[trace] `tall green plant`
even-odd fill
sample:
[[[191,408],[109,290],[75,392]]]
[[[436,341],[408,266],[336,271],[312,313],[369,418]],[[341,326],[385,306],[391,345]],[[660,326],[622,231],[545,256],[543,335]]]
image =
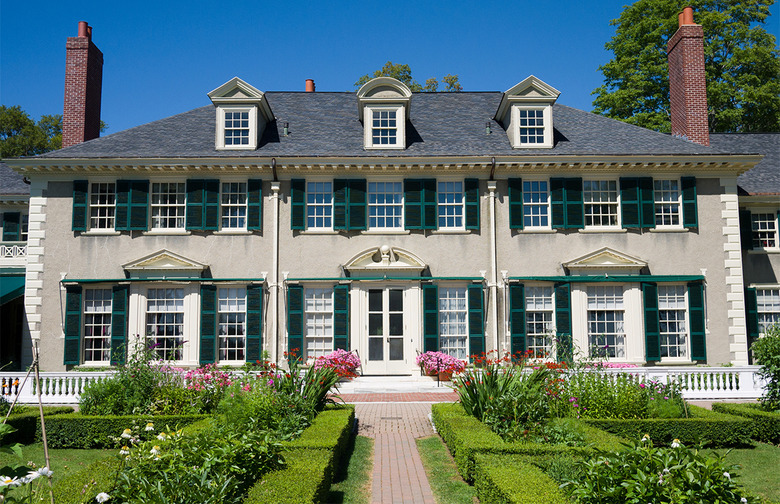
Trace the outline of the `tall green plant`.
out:
[[[780,324],[776,324],[768,329],[763,336],[753,343],[752,349],[755,360],[761,367],[758,372],[758,375],[767,380],[764,396],[760,400],[763,408],[768,411],[775,411],[780,410]]]

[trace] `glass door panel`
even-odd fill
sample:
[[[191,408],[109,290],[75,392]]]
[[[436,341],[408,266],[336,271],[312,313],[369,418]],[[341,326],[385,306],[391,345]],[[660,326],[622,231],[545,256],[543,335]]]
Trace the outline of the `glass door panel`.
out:
[[[388,292],[389,297],[388,304],[388,319],[389,323],[388,332],[388,347],[389,360],[396,361],[403,360],[404,317],[403,304],[403,298],[404,292],[400,289],[390,289]]]
[[[373,289],[368,292],[369,305],[368,314],[368,361],[384,361],[384,329],[383,290],[379,289]]]

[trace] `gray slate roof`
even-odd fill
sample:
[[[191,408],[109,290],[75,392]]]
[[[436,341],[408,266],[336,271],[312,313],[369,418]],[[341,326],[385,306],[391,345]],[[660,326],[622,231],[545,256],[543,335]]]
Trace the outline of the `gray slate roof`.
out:
[[[720,150],[744,154],[761,154],[765,156],[755,167],[738,177],[738,184],[742,194],[780,194],[780,133],[719,133],[710,135],[710,143],[712,147]]]
[[[266,97],[276,119],[266,130],[258,149],[249,151],[219,151],[215,149],[215,109],[210,105],[40,156],[44,158],[172,158],[286,156],[311,157],[349,156],[360,157],[451,156],[550,155],[693,154],[717,153],[714,149],[576,109],[556,104],[553,109],[555,146],[551,149],[512,149],[504,129],[492,119],[503,94],[498,92],[414,93],[411,103],[411,115],[407,127],[407,148],[403,150],[366,151],[363,147],[363,127],[359,119],[356,94],[347,92],[266,92]],[[289,124],[289,136],[281,136],[285,122]],[[493,134],[486,134],[485,123],[490,121]]]
[[[23,176],[14,171],[4,163],[0,162],[0,195],[29,195],[30,191],[28,184],[24,183]]]

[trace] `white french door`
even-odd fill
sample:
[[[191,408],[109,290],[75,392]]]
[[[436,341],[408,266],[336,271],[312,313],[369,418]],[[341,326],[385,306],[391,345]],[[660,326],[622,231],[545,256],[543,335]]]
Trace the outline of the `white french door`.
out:
[[[371,375],[409,374],[414,364],[414,344],[418,339],[417,307],[418,301],[417,290],[396,286],[378,286],[365,288],[361,310],[362,318],[360,326],[363,367],[363,374]]]

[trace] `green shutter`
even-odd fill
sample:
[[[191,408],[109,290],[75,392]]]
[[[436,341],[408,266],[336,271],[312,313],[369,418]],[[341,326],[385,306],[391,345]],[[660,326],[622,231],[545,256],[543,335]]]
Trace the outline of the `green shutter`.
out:
[[[470,284],[467,289],[468,303],[468,319],[469,341],[469,353],[473,356],[480,356],[485,353],[484,314],[484,305],[483,300],[484,292],[481,284]]]
[[[149,180],[118,180],[116,184],[116,202],[115,225],[115,230],[148,230],[148,214]]]
[[[21,212],[3,212],[3,226],[2,241],[19,241],[21,236]],[[75,208],[74,210],[74,216],[75,214]]]
[[[641,283],[642,288],[644,307],[645,347],[645,355],[646,361],[660,361],[660,333],[658,303],[658,288],[656,283]]]
[[[640,214],[641,215],[640,222],[642,228],[655,228],[655,210],[654,187],[654,182],[652,177],[641,177],[639,180],[639,188]]]
[[[523,204],[523,187],[521,178],[510,178],[508,181],[509,218],[509,225],[510,229],[523,229],[524,225]]]
[[[306,183],[304,179],[291,179],[291,230],[305,230],[306,226]]]
[[[110,361],[112,365],[124,364],[126,359],[127,346],[128,296],[129,287],[126,285],[117,285],[112,288],[112,308],[111,331],[111,350]]]
[[[438,309],[439,305],[438,292],[438,286],[431,284],[426,284],[422,286],[423,302],[423,329],[424,351],[439,351],[439,314]]]
[[[67,285],[66,290],[65,317],[65,325],[64,358],[63,363],[66,365],[76,365],[80,364],[81,357],[80,350],[81,335],[82,287],[78,285]]]
[[[565,181],[566,219],[566,227],[571,229],[578,228],[584,228],[584,212],[582,186],[582,178],[567,178]]]
[[[349,228],[348,217],[348,192],[349,194],[348,180],[344,179],[335,179],[333,182],[333,230],[345,230]]]
[[[573,358],[573,346],[572,333],[570,283],[556,283],[554,287],[555,295],[556,340],[557,340],[556,348],[557,358],[559,362],[570,362]]]
[[[333,291],[333,312],[334,318],[333,322],[334,344],[334,350],[337,349],[349,350],[349,285],[335,285]]]
[[[691,356],[691,360],[703,361],[707,361],[706,352],[705,319],[703,282],[692,282],[688,284],[688,296],[690,320]]]
[[[363,230],[367,229],[366,203],[366,179],[334,179],[333,184],[334,189],[333,196],[333,228],[339,230]]]
[[[739,210],[739,222],[740,228],[741,248],[744,250],[752,250],[753,246],[752,213],[748,210]]]
[[[216,179],[204,180],[204,192],[203,229],[208,230],[218,230],[220,217],[220,181]]]
[[[480,230],[480,201],[479,180],[474,178],[466,178],[464,182],[465,208],[465,228],[471,230]]]
[[[437,186],[436,179],[422,179],[422,191],[423,189],[422,202],[423,228],[434,230],[438,228]]]
[[[304,353],[303,342],[304,320],[304,296],[303,287],[299,285],[291,285],[288,287],[287,302],[288,315],[287,319],[288,341],[288,354],[294,354],[300,358]]]
[[[564,183],[565,179],[561,178],[550,178],[550,194],[551,216],[551,225],[553,229],[566,229],[565,214],[565,190]]]
[[[88,199],[89,183],[85,180],[74,180],[73,185],[72,226],[72,231],[87,231],[88,215]]]
[[[683,226],[687,228],[694,228],[698,227],[697,205],[697,200],[696,177],[681,177]]]
[[[437,210],[436,179],[404,179],[404,217],[406,229],[436,229],[438,218]]]
[[[127,230],[129,227],[129,200],[130,182],[125,180],[117,180],[116,184],[115,203],[115,230]]]
[[[511,342],[511,353],[513,358],[521,358],[524,354],[526,350],[526,318],[525,307],[524,284],[510,284],[509,289],[510,330]]]
[[[251,231],[262,231],[262,180],[258,179],[249,179],[247,185],[247,229]]]
[[[205,181],[201,179],[189,179],[186,183],[186,229],[191,230],[200,230],[204,229],[204,221],[203,217],[204,211],[204,185]]]
[[[747,288],[745,291],[745,296],[746,318],[747,334],[748,338],[755,339],[759,337],[758,311],[757,310],[757,288]]]
[[[200,328],[200,364],[204,365],[216,362],[217,328],[217,288],[213,285],[201,285],[200,291],[201,303]]]
[[[245,360],[248,362],[254,362],[261,359],[262,351],[263,313],[263,300],[264,290],[262,285],[248,285],[246,289],[247,301],[246,324],[246,337],[245,335],[246,347]]]
[[[620,185],[621,222],[623,228],[639,228],[641,224],[641,212],[639,182],[638,177],[622,177],[619,179]]]

